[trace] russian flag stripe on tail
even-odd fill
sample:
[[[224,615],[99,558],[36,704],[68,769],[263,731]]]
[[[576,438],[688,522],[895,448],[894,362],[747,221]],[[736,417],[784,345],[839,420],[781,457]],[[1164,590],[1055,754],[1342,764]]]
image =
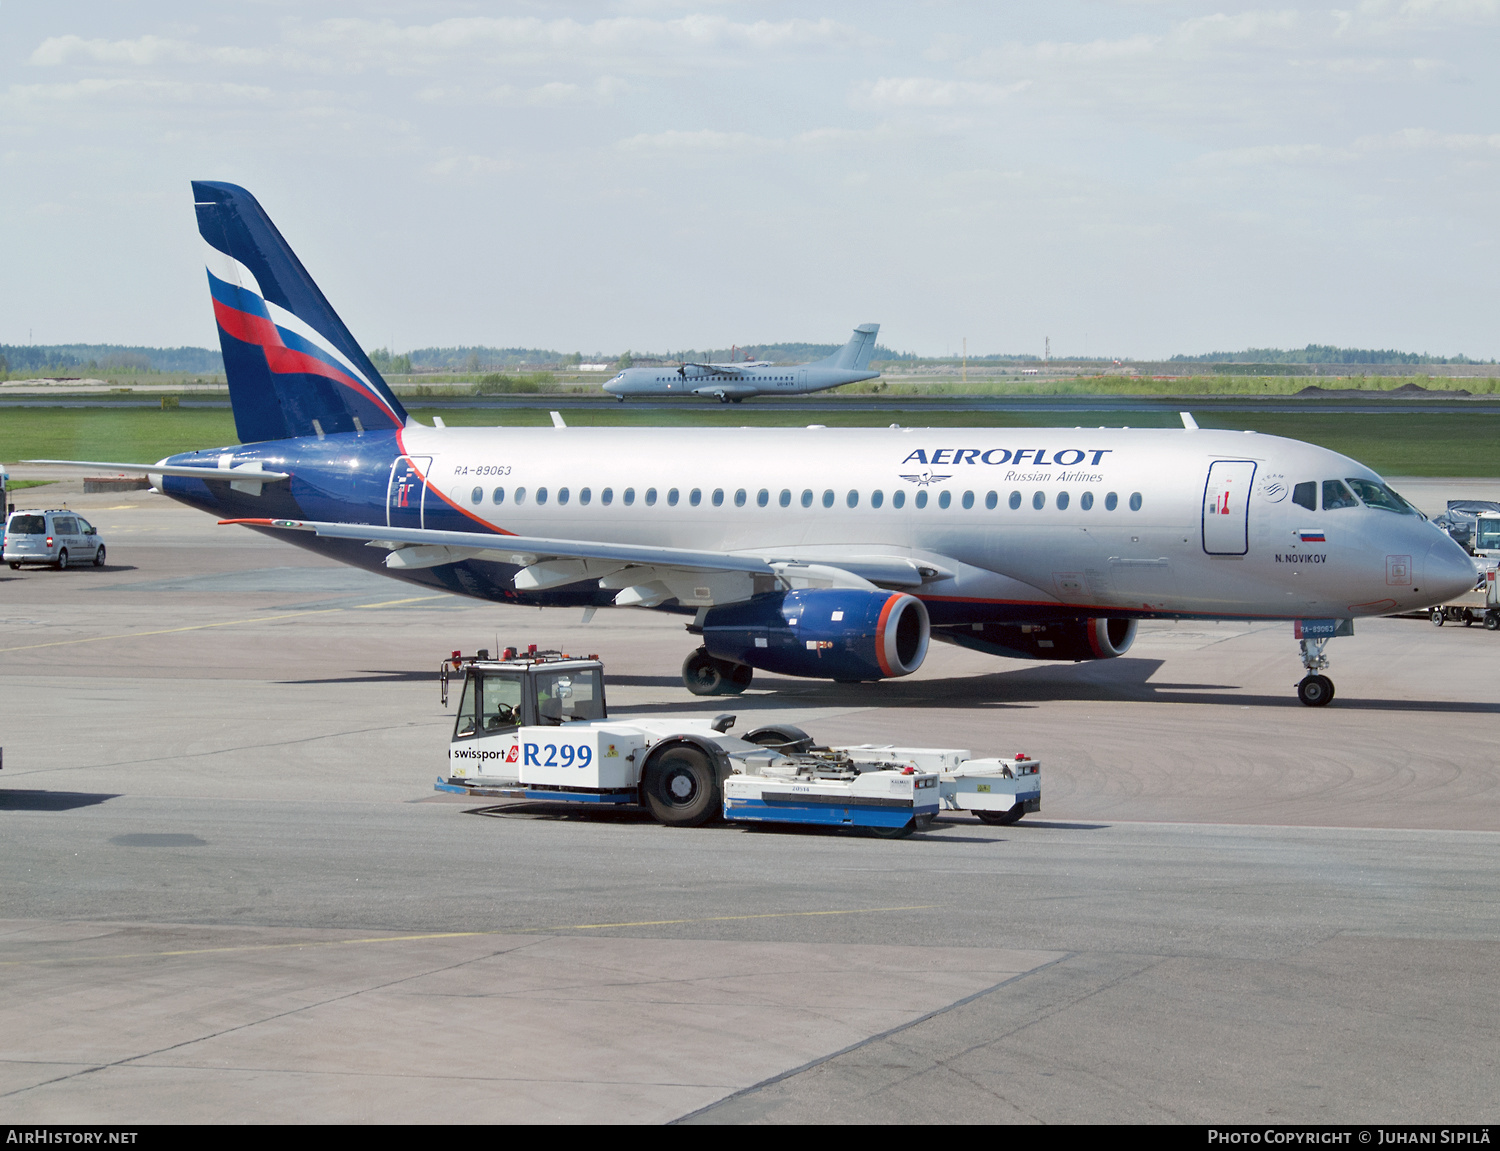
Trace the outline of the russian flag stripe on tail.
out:
[[[193,182],[199,230],[208,247],[208,279],[240,441],[253,442],[323,433],[402,428],[408,419],[403,408],[253,196],[244,189],[228,183]]]

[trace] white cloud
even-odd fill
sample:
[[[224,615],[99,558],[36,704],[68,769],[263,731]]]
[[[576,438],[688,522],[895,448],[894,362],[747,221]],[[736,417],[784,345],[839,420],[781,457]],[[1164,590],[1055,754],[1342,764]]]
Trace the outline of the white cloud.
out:
[[[147,67],[164,64],[209,63],[232,66],[259,67],[275,62],[272,54],[262,49],[206,46],[186,41],[148,35],[133,39],[110,41],[102,39],[85,39],[76,35],[47,38],[32,52],[29,62],[36,66],[52,67],[81,62]]]
[[[43,68],[85,63],[138,68],[189,65],[259,68],[275,66],[296,70],[347,71],[374,68],[408,71],[444,66],[463,59],[579,65],[584,61],[614,60],[623,69],[670,60],[687,67],[731,63],[738,57],[826,49],[864,42],[858,30],[828,18],[740,22],[718,14],[695,13],[667,20],[625,16],[589,21],[527,17],[463,17],[412,25],[360,18],[337,18],[305,23],[291,20],[282,26],[280,42],[260,48],[219,46],[151,35],[115,40],[67,35],[48,37],[32,51],[29,63]]]
[[[949,108],[957,106],[995,105],[1029,86],[1032,81],[1026,80],[1006,85],[982,82],[944,80],[922,77],[879,78],[863,95],[864,102],[877,107],[910,108]]]
[[[693,131],[672,130],[656,133],[639,134],[619,141],[616,147],[622,151],[697,152],[711,151],[718,152],[765,150],[778,150],[784,147],[783,141],[740,132],[728,132],[705,129]]]
[[[95,101],[170,104],[193,106],[211,102],[233,104],[248,101],[262,102],[274,98],[273,90],[264,86],[220,83],[198,83],[130,78],[86,78],[77,81],[53,84],[11,85],[0,99],[12,104],[62,104]]]

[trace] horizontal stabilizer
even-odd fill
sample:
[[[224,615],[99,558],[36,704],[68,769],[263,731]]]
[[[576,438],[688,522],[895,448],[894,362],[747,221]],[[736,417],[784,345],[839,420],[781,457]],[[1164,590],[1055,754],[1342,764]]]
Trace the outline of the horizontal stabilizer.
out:
[[[37,464],[95,468],[108,471],[129,472],[138,474],[240,481],[252,481],[272,482],[290,478],[290,473],[270,471],[245,465],[229,468],[206,466],[118,463],[112,462],[43,459],[20,461],[29,464]]]

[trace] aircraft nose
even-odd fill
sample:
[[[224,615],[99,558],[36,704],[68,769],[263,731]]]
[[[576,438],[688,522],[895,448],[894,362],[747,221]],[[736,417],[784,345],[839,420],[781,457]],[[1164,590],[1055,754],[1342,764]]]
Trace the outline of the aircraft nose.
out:
[[[1426,555],[1423,568],[1422,592],[1424,601],[1435,603],[1445,602],[1473,589],[1477,576],[1477,569],[1472,558],[1452,539],[1441,539],[1433,542]]]

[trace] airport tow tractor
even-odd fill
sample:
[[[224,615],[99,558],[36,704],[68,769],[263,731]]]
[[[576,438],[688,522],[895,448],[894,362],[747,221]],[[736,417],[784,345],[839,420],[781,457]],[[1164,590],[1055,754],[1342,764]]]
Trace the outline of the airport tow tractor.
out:
[[[1012,758],[972,758],[967,750],[866,745],[816,746],[811,736],[791,725],[758,726],[741,737],[728,734],[736,715],[608,717],[603,666],[596,655],[583,658],[532,648],[508,648],[495,660],[484,649],[472,658],[456,652],[440,666],[442,700],[448,706],[450,677],[463,676],[458,715],[450,745],[448,776],[437,778],[437,791],[477,797],[646,807],[659,822],[672,826],[698,826],[719,815],[732,822],[805,824],[862,828],[886,838],[928,828],[939,810],[969,810],[986,823],[1009,824],[1040,808],[1039,762],[1021,753]]]
[[[1461,622],[1465,627],[1481,621],[1487,630],[1500,630],[1500,590],[1497,586],[1497,571],[1493,565],[1480,569],[1475,589],[1456,600],[1431,608],[1429,617],[1434,626],[1442,627],[1445,622]]]

